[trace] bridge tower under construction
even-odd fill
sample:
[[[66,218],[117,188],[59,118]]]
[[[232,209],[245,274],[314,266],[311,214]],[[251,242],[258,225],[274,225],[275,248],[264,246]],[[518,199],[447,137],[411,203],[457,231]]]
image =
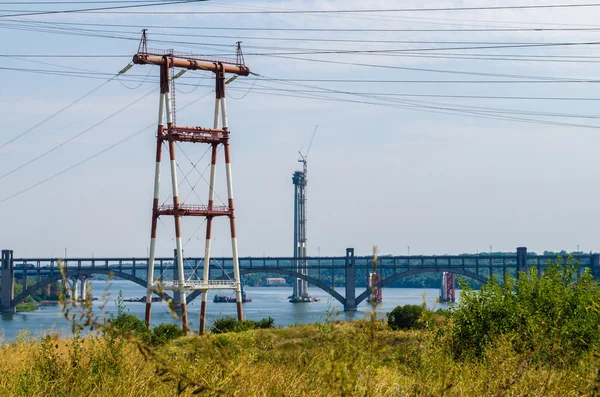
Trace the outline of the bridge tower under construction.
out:
[[[190,54],[177,54],[172,51],[148,50],[145,29],[138,50],[133,59],[133,63],[140,65],[158,65],[160,69],[160,91],[156,151],[156,159],[150,245],[149,250],[145,322],[147,327],[150,326],[152,294],[156,292],[173,291],[181,311],[182,328],[185,332],[189,331],[186,298],[187,291],[200,290],[202,295],[199,332],[203,334],[206,317],[207,294],[210,289],[230,289],[236,292],[237,313],[239,321],[243,319],[241,286],[237,239],[235,223],[232,174],[228,124],[225,93],[225,74],[229,73],[238,76],[247,76],[251,71],[245,66],[239,42],[237,48],[237,56],[235,60],[210,60]],[[193,126],[180,126],[175,124],[175,109],[172,85],[176,77],[173,72],[176,67],[183,71],[192,70],[211,71],[215,77],[215,98],[214,120],[212,128]],[[210,145],[211,154],[210,169],[210,178],[207,204],[190,204],[179,201],[176,154],[175,147],[185,143],[201,143]],[[206,235],[202,279],[186,278],[181,230],[181,218],[188,216],[206,218]],[[225,217],[229,219],[234,280],[209,280],[209,268],[211,257],[212,220],[217,217]],[[172,281],[163,281],[155,278],[154,268],[157,231],[157,222],[160,216],[172,216],[174,220],[176,251],[176,259],[174,265],[177,277]],[[217,153],[221,146],[224,153],[227,193],[228,199],[226,205],[214,205]],[[172,204],[159,204],[161,163],[163,144],[168,148],[170,163],[171,191]]]
[[[318,124],[313,131],[307,151],[304,155],[299,151],[300,158],[298,162],[302,163],[303,167],[302,171],[295,171],[292,179],[294,187],[294,265],[296,272],[308,277],[307,241],[306,225],[307,227],[306,206],[307,168],[307,161],[318,126]],[[312,302],[315,300],[308,294],[308,282],[300,277],[296,277],[293,281],[293,292],[290,298],[290,302],[294,303],[299,302]]]
[[[307,170],[305,163],[303,171],[297,171],[293,173],[294,195],[294,259],[296,270],[299,274],[307,275],[308,271],[306,241],[306,200]],[[300,278],[295,278],[293,282],[293,293],[290,301],[300,301],[308,297],[308,285],[307,281]]]

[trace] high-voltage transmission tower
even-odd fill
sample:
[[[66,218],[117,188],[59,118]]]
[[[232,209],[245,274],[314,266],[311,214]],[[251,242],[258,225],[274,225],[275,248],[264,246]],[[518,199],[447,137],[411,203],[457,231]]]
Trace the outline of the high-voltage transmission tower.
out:
[[[246,77],[251,71],[245,66],[239,42],[235,61],[209,60],[190,55],[178,54],[171,51],[148,50],[147,45],[147,35],[144,29],[138,52],[133,58],[133,63],[143,65],[148,64],[160,66],[160,92],[156,152],[156,159],[151,234],[148,267],[145,323],[148,328],[150,323],[152,295],[154,291],[172,290],[179,295],[183,331],[188,331],[188,319],[186,305],[186,292],[192,290],[202,290],[202,297],[200,319],[200,334],[204,331],[206,316],[207,292],[212,289],[231,289],[236,291],[236,298],[238,319],[243,320],[242,300],[234,210],[233,189],[229,140],[230,132],[228,128],[225,94],[225,74],[230,73]],[[216,85],[215,89],[216,95],[213,128],[176,126],[174,106],[172,99],[170,71],[175,68],[210,71],[214,73]],[[211,145],[212,152],[208,201],[207,205],[179,203],[175,142],[188,143],[203,143]],[[203,276],[203,280],[185,280],[183,253],[180,219],[185,216],[206,217],[206,237]],[[209,280],[212,219],[216,217],[229,217],[234,275],[234,280]],[[170,282],[154,278],[154,270],[157,224],[159,216],[172,216],[174,220],[176,243],[176,272],[178,279]],[[214,193],[218,145],[223,145],[224,150],[228,205],[214,206]],[[160,179],[163,141],[167,143],[169,152],[172,193],[172,205],[159,205]]]
[[[303,163],[303,171],[295,171],[293,175],[294,193],[294,258],[296,270],[299,274],[308,275],[307,251],[306,242],[307,244],[306,223],[306,197],[307,175],[307,160],[318,126],[316,126],[314,130],[308,147],[305,156],[299,150],[300,159],[297,161]],[[293,283],[293,293],[290,298],[290,302],[302,302],[311,301],[308,291],[308,283],[306,280],[296,277]]]

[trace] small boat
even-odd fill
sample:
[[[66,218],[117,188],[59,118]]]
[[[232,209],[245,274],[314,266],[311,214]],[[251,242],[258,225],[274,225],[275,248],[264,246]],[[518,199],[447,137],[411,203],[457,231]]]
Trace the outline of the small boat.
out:
[[[232,303],[236,302],[236,299],[234,295],[233,297],[220,294],[216,294],[213,300],[214,303]],[[245,303],[252,302],[252,298],[247,298],[245,291],[242,290],[242,303]]]
[[[291,296],[289,297],[288,298],[290,303],[303,303],[318,302],[321,300],[318,298],[311,297],[309,296],[307,297]]]
[[[141,297],[143,298],[135,298],[125,299],[122,301],[127,302],[142,303],[146,303],[147,298],[146,297],[146,296]],[[155,296],[153,296],[151,300],[153,302],[160,302],[163,300],[159,297]]]

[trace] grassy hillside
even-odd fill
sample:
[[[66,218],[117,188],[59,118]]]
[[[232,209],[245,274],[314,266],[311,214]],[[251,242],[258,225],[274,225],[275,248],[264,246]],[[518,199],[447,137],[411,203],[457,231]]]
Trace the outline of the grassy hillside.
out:
[[[305,325],[287,328],[253,330],[244,332],[181,338],[164,345],[157,350],[159,360],[164,360],[173,371],[180,372],[206,389],[201,395],[252,396],[393,396],[404,395],[427,396],[479,396],[488,395],[553,396],[590,395],[595,383],[597,369],[591,358],[565,368],[529,364],[525,356],[514,352],[509,343],[500,343],[489,349],[485,360],[470,362],[454,361],[443,343],[436,343],[434,331],[391,331],[385,322],[358,321],[351,323]],[[0,348],[0,396],[90,396],[172,396],[177,394],[178,382],[172,375],[157,371],[156,360],[146,361],[141,351],[133,344],[106,337],[63,340],[51,335],[39,342],[22,340]],[[184,390],[183,395],[192,395],[192,387]]]

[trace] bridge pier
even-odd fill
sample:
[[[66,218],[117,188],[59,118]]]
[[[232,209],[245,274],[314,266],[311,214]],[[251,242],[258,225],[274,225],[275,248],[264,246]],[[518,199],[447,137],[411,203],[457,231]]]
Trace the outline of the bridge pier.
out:
[[[2,250],[1,263],[2,275],[1,279],[0,304],[0,312],[7,313],[13,313],[16,311],[13,305],[14,293],[14,271],[13,250]]]
[[[519,273],[524,271],[526,274],[529,270],[527,264],[527,248],[525,247],[518,247],[517,250],[517,277],[519,277]]]
[[[596,280],[600,279],[600,254],[592,254],[590,258],[590,268],[593,276]]]
[[[345,298],[344,311],[356,311],[357,307],[356,302],[355,266],[354,249],[353,248],[346,248],[345,269],[346,273]]]
[[[71,286],[72,286],[70,294],[71,296],[71,301],[77,301],[79,298],[79,290],[78,277],[76,276],[71,278]]]

